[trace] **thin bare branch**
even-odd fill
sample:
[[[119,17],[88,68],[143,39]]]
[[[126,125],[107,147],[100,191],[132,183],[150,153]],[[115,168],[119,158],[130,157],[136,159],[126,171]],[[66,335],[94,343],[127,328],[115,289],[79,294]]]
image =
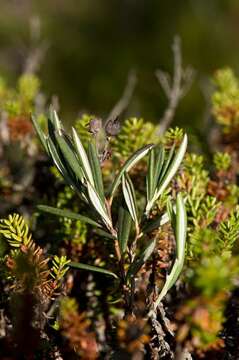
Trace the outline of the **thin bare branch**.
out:
[[[137,81],[137,77],[135,71],[131,70],[128,75],[127,82],[123,93],[122,96],[112,109],[109,114],[106,120],[105,125],[106,126],[109,121],[113,119],[115,119],[125,111],[129,104],[131,100],[132,96],[134,92]]]
[[[46,41],[42,41],[41,38],[41,22],[39,18],[35,16],[30,19],[30,33],[31,49],[30,49],[26,59],[23,71],[30,74],[36,73],[41,65],[47,51],[49,47],[49,43]]]
[[[161,70],[156,70],[156,76],[164,92],[168,99],[168,105],[160,121],[160,126],[158,131],[158,135],[162,135],[168,128],[173,120],[179,101],[184,97],[190,88],[192,84],[194,77],[195,73],[192,67],[188,67],[185,69],[183,69],[182,64],[181,43],[180,39],[177,35],[174,39],[172,48],[174,60],[174,68],[172,77],[169,76],[169,74]]]

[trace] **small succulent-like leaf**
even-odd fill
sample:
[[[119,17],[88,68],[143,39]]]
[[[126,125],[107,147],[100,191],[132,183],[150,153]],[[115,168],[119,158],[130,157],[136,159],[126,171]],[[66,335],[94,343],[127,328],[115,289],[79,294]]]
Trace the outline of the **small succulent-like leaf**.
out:
[[[122,255],[126,250],[131,228],[132,221],[131,216],[128,210],[125,205],[126,204],[122,204],[119,209],[118,222],[118,237],[119,245],[121,253]]]
[[[135,276],[140,269],[149,258],[155,249],[156,241],[155,239],[152,239],[147,245],[141,253],[133,262],[130,266],[127,275],[127,279],[129,279]]]
[[[135,192],[133,184],[130,178],[126,173],[122,178],[122,185],[124,198],[128,208],[131,216],[136,225],[137,226],[138,226],[137,209]]]
[[[93,141],[89,143],[88,150],[88,156],[92,172],[94,180],[95,188],[102,201],[105,201],[104,190],[103,182],[102,177],[102,173],[100,164],[99,160],[96,146],[94,141]]]
[[[117,189],[121,181],[121,179],[124,173],[127,172],[150,151],[150,150],[155,146],[151,144],[146,146],[145,146],[140,149],[133,154],[125,163],[122,167],[114,180],[114,181],[111,187],[110,194],[110,199],[112,200],[113,197],[115,192]]]
[[[98,267],[81,263],[71,262],[70,261],[69,266],[73,268],[78,269],[86,270],[101,273],[107,275],[109,275],[117,279],[119,277],[116,274],[108,270]]]
[[[86,179],[89,181],[92,186],[94,186],[94,183],[93,176],[89,161],[85,150],[77,133],[75,129],[73,128],[72,127],[73,138],[76,150],[78,155],[81,162],[82,167],[84,171]]]
[[[87,184],[88,194],[91,202],[95,209],[101,217],[104,223],[111,228],[112,227],[112,223],[107,213],[105,205],[102,201],[97,193],[93,187],[88,181]]]
[[[184,201],[180,193],[177,195],[176,206],[176,228],[174,229],[175,233],[176,241],[176,258],[171,271],[169,275],[167,276],[166,281],[154,305],[156,309],[162,299],[167,293],[171,287],[175,284],[182,270],[184,262],[185,252],[185,247],[187,227],[187,217],[185,208]]]
[[[37,208],[40,211],[52,214],[61,217],[65,217],[74,220],[79,220],[83,222],[97,227],[101,227],[102,226],[93,220],[85,216],[78,214],[75,213],[69,210],[65,210],[56,208],[54,207],[43,205],[38,205]]]

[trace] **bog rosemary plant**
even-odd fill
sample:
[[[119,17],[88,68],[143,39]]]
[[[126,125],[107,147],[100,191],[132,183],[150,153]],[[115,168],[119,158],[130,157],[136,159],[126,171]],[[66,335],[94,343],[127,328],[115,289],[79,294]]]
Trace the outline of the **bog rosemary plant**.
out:
[[[97,145],[93,137],[90,141],[86,141],[84,147],[76,130],[72,127],[72,136],[67,135],[55,111],[51,109],[48,118],[48,134],[43,133],[36,119],[33,116],[33,123],[43,146],[67,184],[78,194],[81,200],[87,204],[88,214],[83,215],[60,209],[39,204],[38,209],[55,215],[82,221],[95,228],[99,235],[112,241],[114,245],[115,258],[118,265],[116,271],[86,264],[73,262],[69,263],[70,267],[103,273],[117,279],[127,311],[132,312],[136,279],[138,273],[153,253],[156,245],[156,239],[152,238],[148,239],[147,234],[170,220],[175,234],[176,244],[175,260],[171,270],[161,291],[158,289],[154,308],[156,309],[159,303],[176,281],[183,267],[187,222],[183,196],[178,192],[175,205],[168,200],[168,212],[153,220],[151,214],[155,204],[169,184],[179,168],[187,148],[187,134],[184,138],[176,151],[174,144],[168,152],[164,148],[149,144],[142,147],[131,155],[117,172],[109,189],[105,189],[102,174]],[[144,211],[141,211],[136,196],[135,185],[130,176],[130,170],[137,165],[139,161],[149,155],[146,179],[146,201]],[[143,239],[147,239],[146,246],[142,249]],[[114,214],[116,208],[118,213]]]

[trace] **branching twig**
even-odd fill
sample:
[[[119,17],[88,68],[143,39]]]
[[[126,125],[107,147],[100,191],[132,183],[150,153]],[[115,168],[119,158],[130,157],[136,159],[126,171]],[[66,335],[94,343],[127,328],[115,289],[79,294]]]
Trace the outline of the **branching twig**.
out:
[[[115,119],[125,111],[129,104],[131,100],[132,96],[134,92],[137,81],[137,77],[135,71],[131,70],[128,75],[128,77],[126,85],[123,93],[122,96],[112,109],[109,114],[106,120],[105,125],[106,126],[109,121],[113,119]]]
[[[26,73],[32,74],[37,72],[45,56],[46,52],[48,49],[49,45],[47,41],[42,41],[41,38],[41,26],[40,19],[37,17],[32,17],[30,20],[30,32],[31,44],[32,48],[29,52],[25,62],[24,69],[23,69],[25,74]]]
[[[170,125],[174,117],[176,109],[180,100],[184,97],[190,88],[194,78],[195,73],[193,69],[189,66],[183,69],[182,64],[182,59],[180,38],[177,36],[174,40],[172,48],[174,57],[174,69],[172,78],[168,73],[161,70],[156,70],[156,76],[165,94],[168,99],[168,106],[160,120],[160,126],[158,132],[159,135],[162,135],[167,129]]]

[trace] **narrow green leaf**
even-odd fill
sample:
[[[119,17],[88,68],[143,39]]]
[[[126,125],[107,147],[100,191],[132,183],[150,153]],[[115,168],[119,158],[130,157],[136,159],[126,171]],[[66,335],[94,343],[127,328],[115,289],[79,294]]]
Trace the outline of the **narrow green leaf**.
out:
[[[47,154],[49,154],[49,153],[46,141],[47,137],[42,130],[37,120],[34,115],[31,115],[31,120],[32,118],[33,125],[38,136],[40,140],[40,141],[44,148]]]
[[[147,200],[148,201],[152,198],[153,194],[153,188],[155,172],[155,148],[151,149],[149,153],[148,166],[148,170],[146,178]]]
[[[103,202],[105,201],[104,190],[102,175],[102,173],[100,163],[98,156],[97,149],[94,141],[93,141],[89,143],[88,150],[88,156],[92,172],[95,186],[95,188],[98,194]]]
[[[175,145],[174,143],[170,150],[167,158],[166,159],[165,163],[163,165],[162,172],[161,172],[159,181],[161,181],[164,177],[164,176],[168,170],[174,154],[175,150]],[[158,185],[159,187],[159,184]]]
[[[115,192],[117,189],[121,181],[121,179],[124,173],[127,172],[139,161],[155,146],[151,144],[146,146],[145,146],[140,149],[131,156],[125,163],[117,175],[111,187],[110,194],[110,199],[112,200],[113,197]]]
[[[48,148],[49,153],[56,167],[62,176],[68,184],[75,187],[74,181],[73,180],[71,174],[70,175],[65,167],[65,164],[63,163],[64,159],[62,159],[59,155],[53,142],[49,137],[46,141]]]
[[[94,234],[95,233],[99,235],[108,239],[116,239],[115,236],[114,236],[107,232],[99,228],[98,228],[94,230]]]
[[[187,217],[186,210],[183,197],[182,196],[180,192],[177,196],[176,205],[176,237],[177,251],[177,255],[178,259],[182,262],[184,261],[185,251],[185,246],[187,231]]]
[[[79,220],[83,222],[97,227],[101,227],[102,226],[93,220],[85,216],[74,213],[69,210],[65,210],[56,208],[50,206],[42,205],[38,205],[37,208],[40,211],[49,213],[60,217],[65,217],[74,220]]]
[[[155,173],[153,187],[153,193],[155,192],[159,179],[162,175],[163,168],[165,157],[165,151],[163,147],[161,147],[157,155],[155,165]]]
[[[130,178],[126,173],[122,178],[122,185],[124,198],[128,208],[131,216],[134,222],[135,222],[137,226],[138,224],[136,199],[134,187],[132,182]]]
[[[49,137],[47,140],[47,144],[49,151],[49,153],[56,167],[62,176],[66,183],[72,187],[78,194],[81,199],[87,203],[89,202],[86,195],[85,191],[85,187],[76,179],[75,175],[69,167],[65,162],[65,160],[60,152],[57,151],[55,146],[51,139]]]
[[[164,213],[164,214],[151,221],[148,221],[145,225],[142,230],[143,234],[144,232],[145,234],[150,232],[169,222],[169,217],[167,213]]]
[[[65,158],[66,161],[69,165],[71,169],[77,178],[82,182],[84,181],[84,177],[82,168],[81,167],[74,151],[73,150],[73,146],[69,144],[69,139],[65,138],[64,135],[60,135],[56,133],[56,140],[62,153]]]
[[[93,187],[89,182],[87,182],[87,186],[89,198],[90,198],[91,202],[95,209],[101,217],[104,223],[111,228],[112,227],[112,223],[107,213],[105,205],[101,200],[99,196]]]
[[[81,263],[71,262],[70,261],[69,266],[73,268],[78,269],[86,270],[101,273],[107,275],[109,275],[117,279],[119,277],[116,274],[108,270],[98,267]]]
[[[146,214],[149,214],[149,212],[153,206],[155,201],[156,201],[166,188],[176,173],[182,161],[186,151],[187,145],[187,135],[185,134],[182,142],[177,152],[174,157],[171,161],[171,164],[167,162],[163,171],[163,175],[160,176],[160,183],[151,201],[147,203],[146,210]],[[166,167],[167,169],[166,174],[165,171]],[[171,157],[171,155],[168,156]]]
[[[63,126],[57,114],[57,113],[52,106],[50,106],[49,111],[49,119],[51,122],[54,128],[54,130],[60,133],[60,132],[63,128]]]
[[[141,253],[133,262],[130,266],[127,275],[127,279],[131,279],[130,278],[135,276],[140,269],[149,258],[152,254],[155,248],[156,244],[156,240],[154,239],[152,239]]]
[[[186,151],[187,147],[187,135],[185,134],[182,142],[176,154],[173,159],[171,164],[169,164],[168,169],[164,177],[161,181],[158,191],[157,196],[159,196],[165,189],[176,173],[182,161]]]
[[[81,162],[82,167],[84,171],[86,179],[89,181],[92,186],[94,186],[94,183],[93,176],[89,161],[85,150],[77,133],[75,129],[73,128],[72,127],[73,139],[77,153]]]
[[[175,207],[173,208],[172,203],[169,198],[166,205],[167,205],[167,213],[170,221],[172,225],[173,229],[175,229],[176,223],[176,212],[175,214],[176,210]]]
[[[159,304],[164,296],[166,295],[170,288],[174,285],[178,278],[182,270],[184,262],[185,254],[185,247],[187,228],[187,218],[184,201],[180,193],[177,195],[176,206],[176,226],[175,230],[176,244],[176,258],[171,271],[169,275],[167,276],[166,281],[154,305],[155,310]]]
[[[131,228],[132,221],[131,216],[128,210],[125,206],[125,204],[122,204],[119,209],[118,222],[118,237],[119,245],[121,253],[122,255],[126,250]]]

